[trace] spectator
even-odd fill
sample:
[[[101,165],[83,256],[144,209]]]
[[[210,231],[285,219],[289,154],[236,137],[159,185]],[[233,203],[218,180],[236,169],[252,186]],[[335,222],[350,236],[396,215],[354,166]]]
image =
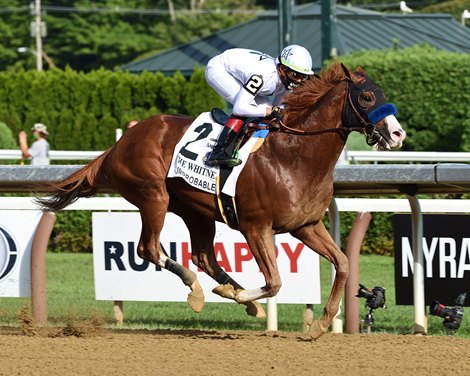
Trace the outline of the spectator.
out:
[[[35,140],[29,148],[28,147],[27,136],[26,132],[22,131],[19,134],[19,139],[20,149],[24,158],[31,158],[31,165],[49,165],[49,144],[46,139],[48,135],[47,127],[43,124],[37,122],[31,129],[33,136]]]

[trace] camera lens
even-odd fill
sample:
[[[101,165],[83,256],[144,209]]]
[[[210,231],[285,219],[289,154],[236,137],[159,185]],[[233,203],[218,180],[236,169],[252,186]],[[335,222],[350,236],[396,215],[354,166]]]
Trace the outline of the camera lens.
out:
[[[360,287],[358,291],[358,295],[357,296],[361,298],[370,299],[374,296],[371,290],[364,286],[365,285],[360,284]]]
[[[436,316],[438,316],[442,318],[445,318],[452,315],[452,309],[448,308],[442,304],[435,300],[433,300],[430,306],[430,314]]]

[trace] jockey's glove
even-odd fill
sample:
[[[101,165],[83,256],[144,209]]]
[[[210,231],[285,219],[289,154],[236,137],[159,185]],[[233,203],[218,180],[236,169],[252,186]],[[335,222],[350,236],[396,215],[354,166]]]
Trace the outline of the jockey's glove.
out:
[[[272,107],[271,113],[268,117],[268,118],[273,120],[282,121],[283,115],[284,115],[284,111],[281,107],[277,106],[273,106],[275,107]]]

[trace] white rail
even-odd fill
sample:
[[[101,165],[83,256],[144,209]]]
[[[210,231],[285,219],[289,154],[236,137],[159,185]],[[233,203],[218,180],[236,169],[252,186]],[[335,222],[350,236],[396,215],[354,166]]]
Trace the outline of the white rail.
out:
[[[416,152],[394,151],[347,151],[346,156],[347,160],[352,163],[369,162],[386,162],[390,161],[411,163],[416,162],[470,162],[470,152]],[[92,160],[99,156],[104,151],[86,151],[50,150],[50,160]],[[22,158],[20,150],[0,149],[0,160],[21,160]]]
[[[75,160],[73,161],[82,160],[90,160],[94,159],[100,155],[103,151],[64,151],[52,150],[49,152],[51,160]],[[22,160],[22,153],[18,150],[0,149],[0,160]]]
[[[413,162],[470,162],[470,152],[417,152],[395,151],[347,151],[346,154],[347,160],[352,163],[365,162],[380,162],[391,161],[412,163]]]
[[[335,198],[339,211],[364,212],[380,212],[411,213],[410,205],[408,199],[358,198]],[[121,197],[94,197],[90,198],[80,198],[64,210],[116,210],[135,211],[139,209]],[[423,213],[470,213],[470,200],[462,199],[420,199],[421,209]],[[38,210],[38,206],[34,202],[32,197],[0,197],[0,210]]]

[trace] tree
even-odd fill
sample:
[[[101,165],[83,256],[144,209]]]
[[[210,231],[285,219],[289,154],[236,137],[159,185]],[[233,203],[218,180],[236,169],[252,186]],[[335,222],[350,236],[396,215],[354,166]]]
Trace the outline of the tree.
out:
[[[42,20],[47,24],[47,36],[43,38],[43,49],[60,69],[64,69],[67,65],[78,71],[88,71],[102,67],[113,69],[145,54],[157,52],[194,39],[252,18],[254,14],[235,13],[231,15],[220,11],[220,9],[244,10],[254,8],[254,1],[232,0],[102,0],[80,0],[70,1],[60,0],[54,2],[54,6],[43,5],[44,10]],[[4,0],[0,8],[0,30],[3,42],[0,48],[0,69],[35,69],[35,57],[30,54],[20,56],[17,51],[17,47],[24,46],[34,48],[34,40],[30,35],[30,25],[31,19],[28,6],[24,6],[22,0]]]

